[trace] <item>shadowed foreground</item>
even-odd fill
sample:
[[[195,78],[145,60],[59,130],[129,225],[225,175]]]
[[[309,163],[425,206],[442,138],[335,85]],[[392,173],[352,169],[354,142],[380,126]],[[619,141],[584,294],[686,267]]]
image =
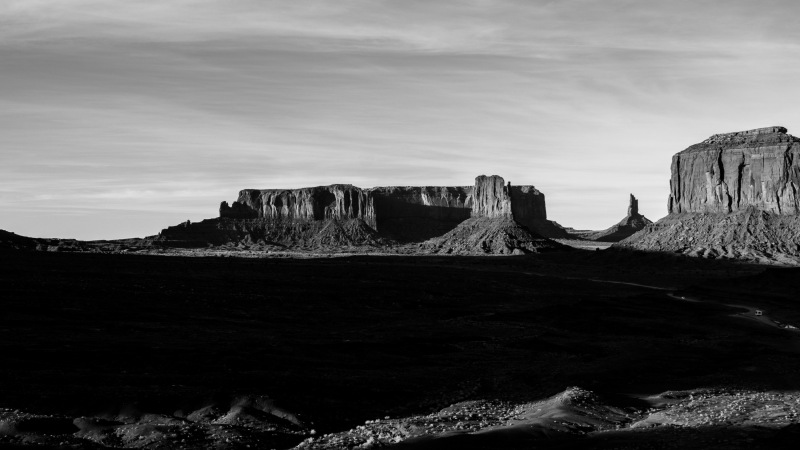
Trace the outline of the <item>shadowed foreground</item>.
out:
[[[788,295],[796,272],[723,262],[611,250],[602,252],[573,252],[514,257],[356,257],[321,259],[277,259],[201,258],[7,251],[0,254],[4,292],[0,322],[0,406],[23,411],[34,418],[7,418],[0,442],[152,447],[156,448],[259,445],[289,448],[311,437],[352,429],[368,420],[426,415],[463,401],[500,401],[518,405],[542,400],[575,385],[600,396],[621,394],[634,403],[626,414],[644,414],[646,408],[632,399],[674,390],[709,388],[786,392],[799,389],[798,333],[766,325],[737,314],[746,311],[721,304],[770,305],[770,317],[784,324],[800,324],[800,314]],[[760,299],[745,289],[714,297],[726,279],[770,280]],[[580,437],[625,445],[659,438],[666,426],[620,436]],[[777,428],[746,438],[775,443]],[[482,437],[458,437],[479,448],[493,440]],[[115,431],[124,425],[137,424],[129,439]],[[84,433],[79,439],[70,433],[48,441],[52,431]],[[681,295],[696,295],[700,301],[680,300]],[[427,448],[434,443],[423,440],[414,444]],[[170,422],[180,431],[166,432]]]

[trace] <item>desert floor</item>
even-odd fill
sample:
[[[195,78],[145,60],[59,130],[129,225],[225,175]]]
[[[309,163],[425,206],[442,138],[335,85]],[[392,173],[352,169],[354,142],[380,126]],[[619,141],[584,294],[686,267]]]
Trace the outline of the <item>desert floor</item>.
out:
[[[748,448],[776,447],[798,421],[791,404],[778,422],[723,420],[711,428],[700,412],[688,413],[690,428],[671,418],[669,409],[714,396],[724,406],[743,396],[793,396],[800,388],[800,314],[795,291],[800,270],[655,254],[634,253],[610,249],[505,257],[361,256],[330,258],[272,258],[200,257],[8,251],[0,252],[0,356],[0,445],[42,445],[74,447],[291,447],[297,445],[325,448],[372,446],[404,440],[406,446],[491,448],[501,441],[504,448],[528,447],[532,441],[560,446],[578,445],[541,435],[469,434],[498,426],[515,410],[565,392],[577,393],[569,405],[595,403],[601,414],[625,416],[594,428],[607,433],[592,443],[600,448],[640,448],[643,441],[659,449],[682,441],[664,431],[686,429],[684,446],[713,447],[719,433]],[[453,404],[476,405],[503,409],[495,421],[470,425],[469,413],[448,429],[387,433],[385,442],[375,437],[355,438],[366,422],[438,417]],[[248,436],[229,409],[235,402],[274,418],[272,425]],[[180,427],[192,413],[218,428]],[[606,424],[639,431],[618,438]],[[137,425],[139,432],[124,436],[119,424]],[[586,439],[590,428],[566,430]],[[753,318],[755,308],[763,310],[766,318]],[[159,425],[177,423],[174,433]]]

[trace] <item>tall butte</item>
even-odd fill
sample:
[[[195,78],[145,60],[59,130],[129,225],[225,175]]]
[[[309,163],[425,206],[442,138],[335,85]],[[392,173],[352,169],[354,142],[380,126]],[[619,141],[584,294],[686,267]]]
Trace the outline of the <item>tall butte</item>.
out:
[[[472,191],[473,199],[471,217],[443,235],[426,241],[423,246],[435,253],[460,254],[521,254],[563,249],[562,245],[541,235],[535,230],[537,221],[536,217],[545,217],[543,195],[531,186],[515,189],[501,177],[496,175],[488,176],[482,175],[477,177]]]
[[[787,133],[787,128],[774,126],[738,132],[717,134],[674,155],[672,159],[668,216],[620,243],[620,245],[646,250],[666,251],[713,258],[724,257],[774,263],[800,264],[800,143],[800,139]]]
[[[512,217],[511,199],[510,192],[510,183],[506,186],[502,177],[495,175],[489,176],[481,175],[476,177],[473,192],[473,205],[471,217]]]

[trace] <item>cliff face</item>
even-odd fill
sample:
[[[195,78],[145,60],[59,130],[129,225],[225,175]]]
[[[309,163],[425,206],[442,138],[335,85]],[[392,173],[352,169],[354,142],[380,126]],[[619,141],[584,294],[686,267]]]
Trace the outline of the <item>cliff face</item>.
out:
[[[360,220],[384,237],[402,242],[420,242],[447,233],[468,218],[513,218],[533,231],[547,231],[554,226],[547,221],[544,195],[532,186],[507,186],[501,176],[483,176],[476,177],[475,186],[437,187],[381,187],[363,189],[350,185],[336,185],[287,190],[273,189],[260,190],[248,189],[240,191],[237,200],[230,205],[224,201],[220,206],[220,218],[248,221],[267,221],[271,223]]]
[[[746,131],[716,135],[673,156],[671,169],[670,192],[668,207],[669,213],[702,212],[730,213],[750,207],[779,214],[792,215],[800,212],[800,139],[788,134],[785,127],[769,127]]]
[[[376,229],[383,235],[399,241],[420,241],[444,234],[469,217],[473,205],[472,186],[460,187],[377,187],[369,190],[374,203]]]
[[[547,220],[546,206],[544,194],[532,186],[510,186],[511,204],[511,209],[512,215],[515,220],[529,229],[545,237],[552,238],[559,238],[566,237],[566,231],[561,227],[551,221]]]
[[[533,186],[528,185],[514,186],[509,182],[506,186],[503,178],[496,175],[491,176],[480,176],[476,178],[475,187],[476,193],[471,217],[497,217],[512,218],[517,222],[532,231],[546,237],[553,238],[567,237],[567,232],[561,227],[552,222],[547,220],[545,196]]]
[[[375,227],[375,214],[372,198],[369,191],[350,185],[335,184],[335,185],[287,190],[270,189],[264,190],[247,189],[240,191],[237,201],[230,207],[224,201],[220,208],[220,217],[242,219],[294,220],[305,221],[361,219],[370,226]]]
[[[512,217],[511,199],[510,192],[511,188],[510,184],[506,186],[503,178],[497,175],[489,176],[482,175],[475,178],[475,186],[473,191],[474,203],[471,214],[473,218],[482,217]]]
[[[675,155],[672,160],[669,203],[669,215],[614,245],[649,251],[665,251],[712,258],[732,258],[784,264],[800,264],[800,213],[798,193],[800,186],[800,139],[788,134],[784,127],[769,127],[734,133],[718,134]]]

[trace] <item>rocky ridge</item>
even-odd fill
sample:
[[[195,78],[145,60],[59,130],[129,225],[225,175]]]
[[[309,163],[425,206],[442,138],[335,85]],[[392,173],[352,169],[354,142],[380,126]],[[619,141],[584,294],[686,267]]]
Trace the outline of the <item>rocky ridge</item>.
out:
[[[796,393],[768,392],[728,389],[701,389],[686,391],[670,391],[646,398],[641,402],[610,399],[577,387],[572,387],[550,398],[535,402],[521,403],[494,401],[470,401],[452,405],[432,414],[398,419],[385,418],[367,421],[364,425],[348,431],[309,438],[295,448],[302,449],[371,448],[400,443],[399,448],[441,449],[452,448],[538,448],[556,442],[562,444],[554,448],[736,448],[790,448],[799,434],[800,399]]]
[[[240,191],[237,200],[230,205],[224,201],[220,206],[220,217],[196,223],[189,222],[163,230],[156,240],[163,245],[183,248],[228,245],[268,248],[332,249],[346,247],[384,248],[442,238],[431,245],[427,244],[420,247],[434,252],[512,254],[516,248],[523,253],[560,246],[540,236],[533,230],[555,228],[546,218],[544,195],[532,186],[510,186],[499,176],[478,176],[473,187],[381,187],[366,189],[341,184],[289,190],[272,189],[262,190],[247,189]]]
[[[32,413],[0,407],[0,446],[20,446],[42,448],[67,448],[90,449],[117,448],[153,448],[162,449],[185,448],[287,448],[314,431],[292,414],[274,406],[267,397],[245,397],[236,400],[230,405],[211,404],[187,414],[177,410],[174,414],[141,414],[125,412],[100,416],[82,416],[76,417]]]
[[[16,447],[101,449],[108,448],[187,448],[210,449],[261,448],[325,449],[398,447],[411,449],[452,448],[530,448],[560,443],[565,448],[727,448],[741,449],[764,448],[792,448],[800,434],[800,398],[796,392],[759,391],[735,389],[700,389],[685,391],[669,391],[642,399],[606,397],[578,387],[572,387],[551,397],[536,401],[471,400],[453,404],[432,413],[396,418],[387,416],[370,420],[350,430],[319,434],[291,413],[275,407],[269,400],[260,397],[239,399],[230,405],[209,405],[190,413],[88,416],[49,415],[0,408],[0,446]]]

